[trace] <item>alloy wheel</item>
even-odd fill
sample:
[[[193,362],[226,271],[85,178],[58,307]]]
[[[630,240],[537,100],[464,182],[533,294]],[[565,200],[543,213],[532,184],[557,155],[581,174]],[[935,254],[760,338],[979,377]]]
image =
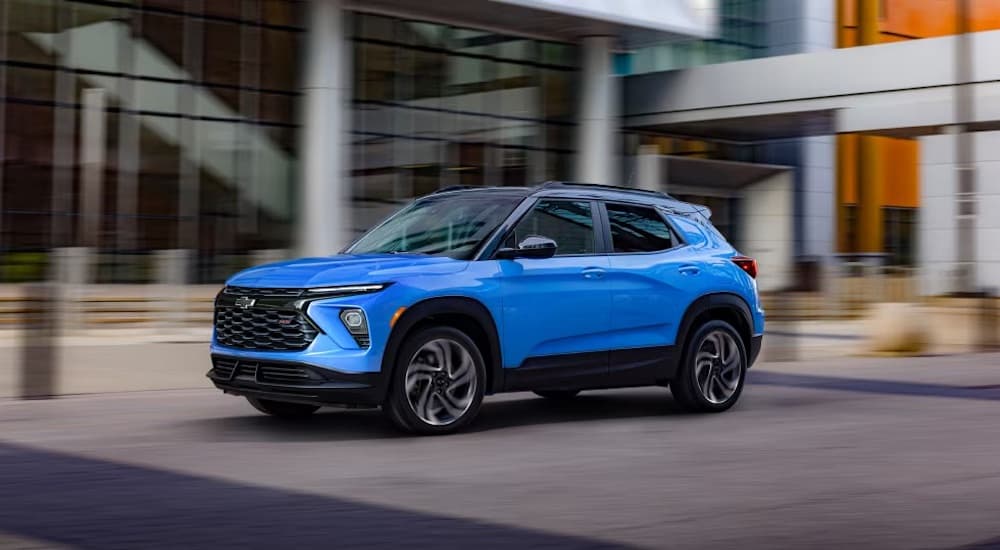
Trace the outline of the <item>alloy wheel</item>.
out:
[[[702,396],[711,403],[716,405],[724,403],[732,397],[739,389],[743,368],[743,360],[737,343],[731,334],[722,330],[714,330],[704,337],[695,356],[695,365],[694,372],[696,385]]]
[[[415,414],[425,423],[435,426],[446,426],[459,420],[470,408],[474,402],[478,383],[477,371],[471,354],[460,342],[445,338],[438,338],[430,341],[421,346],[413,356],[407,367],[405,377],[405,393],[409,404]]]

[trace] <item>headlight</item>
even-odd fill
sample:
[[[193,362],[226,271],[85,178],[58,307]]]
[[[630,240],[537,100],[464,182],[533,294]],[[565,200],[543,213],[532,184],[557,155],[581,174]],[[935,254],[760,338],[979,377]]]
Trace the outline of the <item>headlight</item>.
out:
[[[369,347],[370,343],[370,339],[367,320],[363,310],[354,308],[341,310],[340,318],[345,327],[360,347],[365,348]]]
[[[324,287],[307,289],[304,294],[306,297],[327,296],[338,296],[376,292],[385,288],[390,285],[387,283],[383,284],[346,285],[342,286]]]

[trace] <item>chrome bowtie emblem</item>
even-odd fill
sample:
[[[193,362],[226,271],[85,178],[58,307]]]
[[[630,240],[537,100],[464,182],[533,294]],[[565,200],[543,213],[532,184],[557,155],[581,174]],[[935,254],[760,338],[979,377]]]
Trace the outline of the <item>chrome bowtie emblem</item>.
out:
[[[236,299],[234,305],[239,308],[245,310],[249,309],[256,303],[255,299],[247,296],[243,296]]]

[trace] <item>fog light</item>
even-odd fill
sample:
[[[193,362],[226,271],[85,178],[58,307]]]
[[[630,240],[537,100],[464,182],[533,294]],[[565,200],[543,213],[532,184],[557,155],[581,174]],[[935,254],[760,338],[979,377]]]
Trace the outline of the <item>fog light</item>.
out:
[[[362,310],[358,309],[343,309],[340,314],[340,318],[345,327],[360,347],[365,348],[369,347],[370,343],[369,333],[366,316]]]
[[[359,328],[364,325],[364,320],[363,316],[360,312],[356,311],[347,311],[343,316],[344,324],[349,328]]]

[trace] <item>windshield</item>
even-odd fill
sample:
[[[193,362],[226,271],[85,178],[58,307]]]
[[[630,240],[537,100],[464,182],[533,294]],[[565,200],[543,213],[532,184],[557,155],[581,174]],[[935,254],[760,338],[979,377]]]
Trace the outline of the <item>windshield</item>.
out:
[[[469,259],[482,242],[513,210],[523,198],[516,196],[504,196],[467,194],[456,196],[429,197],[416,202],[400,211],[362,237],[347,251],[354,254],[377,253],[414,253],[449,257],[457,259]]]

